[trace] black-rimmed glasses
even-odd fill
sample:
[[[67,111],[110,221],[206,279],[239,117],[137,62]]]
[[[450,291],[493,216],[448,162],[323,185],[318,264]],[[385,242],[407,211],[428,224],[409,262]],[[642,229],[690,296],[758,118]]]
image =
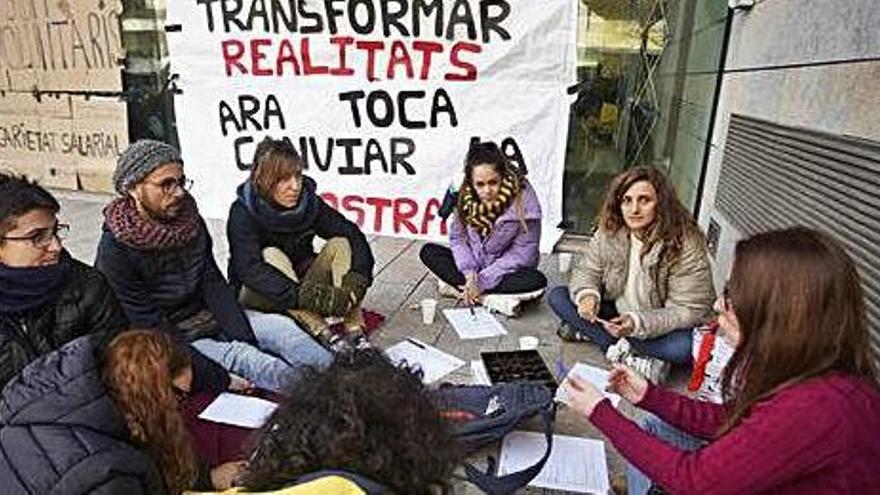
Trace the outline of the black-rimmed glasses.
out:
[[[67,224],[56,223],[52,228],[38,230],[32,234],[27,236],[6,236],[2,237],[3,240],[18,241],[30,241],[34,247],[41,248],[48,247],[54,239],[62,240],[66,238],[69,231],[70,226]]]

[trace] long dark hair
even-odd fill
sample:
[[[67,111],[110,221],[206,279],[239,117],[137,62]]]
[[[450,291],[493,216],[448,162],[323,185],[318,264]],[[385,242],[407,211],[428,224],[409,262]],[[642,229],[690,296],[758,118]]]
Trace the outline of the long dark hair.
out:
[[[657,195],[656,218],[648,230],[641,255],[648,254],[656,243],[662,243],[660,261],[672,264],[680,257],[687,241],[692,240],[705,244],[705,238],[693,217],[678,198],[672,185],[661,171],[653,167],[634,167],[619,174],[614,178],[606,194],[598,219],[598,227],[611,235],[626,227],[621,207],[625,193],[637,182],[646,181],[654,187]]]
[[[517,176],[519,180],[524,182],[525,178],[504,154],[496,143],[491,141],[471,143],[464,161],[464,179],[459,189],[458,200],[456,206],[456,214],[460,220],[465,217],[463,198],[467,195],[461,193],[465,188],[469,190],[471,196],[476,197],[477,193],[473,185],[473,174],[476,167],[482,165],[490,165],[493,170],[502,179],[512,174]],[[523,230],[527,231],[522,193],[521,191],[513,200],[512,206],[516,209],[517,217]]]
[[[818,231],[798,227],[759,234],[739,242],[735,249],[735,258],[727,288],[727,297],[740,326],[740,341],[724,373],[723,384],[725,398],[732,407],[722,432],[729,431],[746,415],[755,403],[786,386],[833,372],[842,372],[875,380],[875,372],[871,357],[864,302],[860,279],[852,260],[832,238]]]
[[[182,418],[172,384],[173,378],[191,363],[188,353],[165,333],[149,330],[132,330],[120,334],[111,341],[106,350],[102,374],[103,380],[115,402],[125,419],[134,443],[146,449],[159,466],[169,492],[176,494],[191,487],[197,475],[197,465],[196,456]]]
[[[450,436],[419,378],[409,370],[392,366],[379,351],[369,350],[338,356],[326,371],[306,370],[301,378],[292,383],[287,397],[269,420],[241,482],[249,490],[260,491],[279,489],[306,474],[326,469],[343,469],[359,474],[403,494],[430,493],[431,487],[446,487],[460,454],[457,443]]]

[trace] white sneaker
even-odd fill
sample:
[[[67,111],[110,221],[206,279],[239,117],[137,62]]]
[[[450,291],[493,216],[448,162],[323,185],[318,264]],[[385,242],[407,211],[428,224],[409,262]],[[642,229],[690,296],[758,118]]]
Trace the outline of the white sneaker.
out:
[[[534,291],[522,293],[504,294],[486,294],[481,297],[481,304],[488,309],[511,317],[519,316],[521,309],[521,302],[527,301],[541,297],[545,289],[539,289]]]
[[[643,376],[654,384],[661,384],[665,379],[671,367],[670,363],[654,358],[638,356],[634,354],[629,343],[626,338],[621,338],[606,350],[606,358],[613,363],[625,364]]]
[[[662,384],[669,372],[671,367],[670,363],[655,358],[641,357],[630,355],[625,358],[625,364],[637,372],[656,385]]]
[[[631,349],[629,343],[626,338],[621,338],[616,343],[609,346],[605,353],[606,357],[610,362],[623,364],[625,359],[630,353]]]
[[[504,294],[487,294],[481,297],[481,304],[488,310],[506,315],[506,316],[513,317],[518,316],[521,308],[520,307],[521,300],[514,295]]]
[[[446,283],[442,280],[438,278],[438,292],[440,296],[449,298],[453,298],[458,299],[461,295],[460,291],[454,287]]]

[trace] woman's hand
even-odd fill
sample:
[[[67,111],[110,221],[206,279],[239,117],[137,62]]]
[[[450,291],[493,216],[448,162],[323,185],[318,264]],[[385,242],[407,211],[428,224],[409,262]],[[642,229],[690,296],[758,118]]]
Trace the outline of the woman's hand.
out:
[[[235,461],[222,464],[216,467],[211,470],[211,479],[214,490],[226,490],[230,488],[234,485],[241,473],[243,473],[247,465],[247,461]]]
[[[473,272],[465,276],[466,281],[464,286],[460,287],[463,302],[468,305],[473,305],[478,303],[481,295],[481,291],[477,282],[477,273]]]
[[[587,294],[580,298],[577,303],[577,310],[580,317],[589,322],[594,322],[597,315],[598,299],[595,295]]]
[[[255,390],[255,386],[248,380],[235,374],[229,373],[230,381],[228,388],[229,391],[236,392],[244,394],[250,394]]]
[[[647,380],[629,367],[624,365],[615,365],[609,374],[609,390],[621,396],[633,404],[637,404],[643,400],[648,386]]]
[[[563,383],[568,395],[567,405],[575,410],[583,412],[588,417],[592,414],[593,410],[604,397],[603,393],[599,390],[590,382],[583,380],[572,374],[570,374]]]
[[[622,338],[631,335],[635,327],[635,322],[631,316],[624,314],[611,319],[607,322],[602,322],[603,328],[615,337]]]

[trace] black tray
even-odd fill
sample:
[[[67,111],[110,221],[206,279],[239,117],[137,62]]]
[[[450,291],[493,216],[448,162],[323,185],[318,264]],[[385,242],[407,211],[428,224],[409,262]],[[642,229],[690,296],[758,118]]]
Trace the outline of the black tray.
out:
[[[555,379],[537,350],[516,350],[518,351],[494,352],[482,352],[481,356],[488,375],[492,383],[527,381],[540,382],[544,384],[555,394],[557,384]]]

